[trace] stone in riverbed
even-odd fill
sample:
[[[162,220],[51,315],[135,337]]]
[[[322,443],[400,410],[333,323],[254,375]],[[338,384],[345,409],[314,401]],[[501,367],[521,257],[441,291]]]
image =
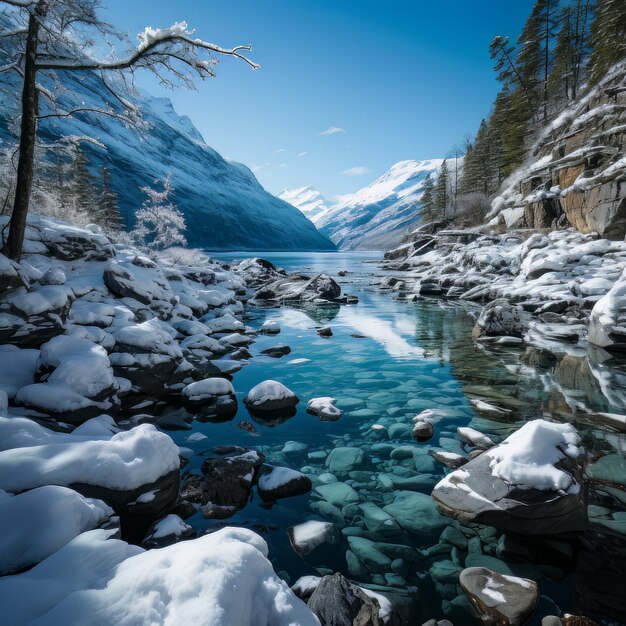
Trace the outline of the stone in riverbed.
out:
[[[261,327],[259,332],[263,334],[276,334],[280,333],[281,329],[280,325],[277,321],[273,320],[266,320]]]
[[[379,616],[380,606],[377,600],[370,597],[360,588],[348,582],[342,575],[337,573],[331,576],[323,576],[308,601],[308,606],[320,620],[321,624],[329,626],[380,626],[382,622]]]
[[[263,465],[259,471],[258,476],[258,490],[259,494],[263,500],[272,501],[282,498],[295,496],[304,494],[311,490],[312,484],[310,478],[304,474],[295,470],[288,468]]]
[[[322,544],[328,544],[335,545],[339,540],[339,534],[337,528],[334,523],[311,520],[290,528],[288,532],[291,545],[296,553],[301,557],[305,556],[310,553]]]
[[[539,598],[537,584],[532,580],[504,575],[482,567],[473,567],[462,570],[459,581],[461,586],[481,617],[483,624],[495,626],[522,626],[530,620],[535,611]]]
[[[307,413],[318,416],[321,421],[336,421],[340,419],[343,413],[343,410],[337,408],[334,404],[336,402],[335,398],[329,397],[319,397],[310,399],[307,404]]]
[[[326,460],[326,466],[331,473],[339,473],[351,471],[354,467],[362,464],[364,459],[364,452],[360,448],[352,447],[337,447],[331,451]]]
[[[329,337],[333,335],[333,333],[332,329],[328,326],[327,326],[322,327],[317,329],[317,334],[322,337]]]
[[[265,380],[252,388],[244,399],[244,403],[251,413],[282,412],[295,412],[295,408],[299,401],[299,399],[292,391],[282,384],[276,381],[270,380]]]
[[[280,358],[287,355],[291,353],[291,349],[288,345],[279,344],[281,345],[272,346],[268,348],[261,350],[261,354],[274,358]]]
[[[419,421],[414,424],[412,431],[412,435],[415,440],[419,442],[424,442],[429,440],[434,434],[434,428],[431,422],[423,421]]]
[[[411,491],[396,491],[393,495],[393,501],[382,508],[404,529],[412,533],[425,543],[431,539],[436,539],[448,524],[445,518],[440,515],[431,497],[425,494]]]
[[[572,425],[551,423],[544,420],[534,420],[526,424],[503,442],[472,460],[440,481],[431,494],[443,513],[459,520],[462,524],[478,523],[525,534],[549,534],[584,531],[587,526],[586,500],[585,493],[581,488],[582,472],[577,463],[580,439]]]

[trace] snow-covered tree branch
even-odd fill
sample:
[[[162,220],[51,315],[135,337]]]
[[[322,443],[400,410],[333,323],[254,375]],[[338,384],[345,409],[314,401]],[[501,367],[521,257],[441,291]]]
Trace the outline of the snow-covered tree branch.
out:
[[[147,70],[155,74],[162,83],[172,87],[180,84],[192,88],[194,78],[206,79],[214,76],[219,57],[231,57],[241,60],[254,69],[260,67],[244,54],[252,48],[248,45],[239,45],[229,48],[197,38],[185,22],[178,22],[168,28],[145,28],[138,36],[138,44],[127,51],[118,51],[116,42],[127,42],[126,37],[99,17],[100,0],[0,0],[0,24],[9,24],[0,34],[0,51],[4,58],[0,72],[16,72],[23,81],[19,152],[13,209],[9,232],[4,251],[10,258],[20,259],[32,184],[38,120],[54,117],[66,117],[82,111],[123,118],[130,123],[137,122],[138,112],[118,88],[107,82],[105,76],[113,74],[123,77],[124,73]],[[53,78],[57,72],[96,72],[103,78],[106,88],[126,112],[120,113],[109,107],[99,109],[79,107],[69,110],[61,110],[56,106],[55,95],[49,90],[43,90],[37,79],[38,74],[43,73]],[[107,45],[111,51],[105,58],[96,58],[90,51],[98,49]],[[48,110],[40,111],[39,96],[42,92],[46,97]]]

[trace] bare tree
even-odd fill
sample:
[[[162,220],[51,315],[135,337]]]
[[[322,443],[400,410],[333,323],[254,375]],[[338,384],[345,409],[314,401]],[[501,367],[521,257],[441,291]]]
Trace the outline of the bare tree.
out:
[[[6,17],[0,24],[9,24],[8,28],[0,31],[0,52],[5,60],[0,72],[16,72],[22,81],[19,153],[13,210],[4,251],[11,259],[20,260],[32,187],[38,119],[52,117],[67,117],[83,111],[136,120],[138,113],[122,92],[107,81],[107,76],[132,73],[141,68],[155,74],[163,84],[173,87],[179,85],[192,87],[194,78],[206,79],[215,75],[215,67],[219,56],[231,56],[242,60],[255,70],[259,67],[244,54],[251,46],[237,46],[229,49],[195,38],[184,21],[165,29],[147,28],[138,35],[139,45],[120,55],[113,42],[124,42],[126,38],[99,17],[100,0],[0,0],[0,17]],[[111,108],[80,107],[67,111],[59,109],[53,93],[37,83],[38,73],[81,72],[97,72],[113,96],[124,108],[123,116]],[[107,58],[95,58],[90,52],[97,43],[105,43],[111,48]],[[46,99],[51,111],[40,115],[40,94]]]

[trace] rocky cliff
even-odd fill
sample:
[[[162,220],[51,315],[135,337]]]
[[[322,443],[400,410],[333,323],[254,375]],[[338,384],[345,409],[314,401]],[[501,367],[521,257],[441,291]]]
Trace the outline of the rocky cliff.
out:
[[[490,216],[492,225],[502,224],[508,227],[553,228],[571,225],[583,233],[596,232],[602,237],[610,239],[623,239],[626,233],[626,62],[617,65],[596,87],[590,89],[543,130],[531,151],[525,165],[519,169],[506,181],[502,193],[494,200]]]

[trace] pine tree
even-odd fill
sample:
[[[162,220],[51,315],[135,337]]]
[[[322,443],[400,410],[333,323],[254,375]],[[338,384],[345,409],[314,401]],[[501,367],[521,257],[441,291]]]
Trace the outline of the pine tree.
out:
[[[421,202],[421,213],[422,221],[428,222],[432,221],[435,217],[434,192],[435,185],[431,175],[429,175],[424,182],[423,191],[420,202]]]
[[[94,211],[95,195],[93,189],[93,179],[88,167],[88,160],[83,150],[78,146],[73,155],[72,168],[73,170],[71,184],[71,190],[76,200],[78,208],[87,211]]]
[[[100,166],[101,182],[101,189],[97,204],[97,214],[98,222],[105,230],[112,231],[118,231],[122,229],[122,218],[119,209],[117,195],[112,187],[111,176],[109,168],[105,166]]]
[[[449,181],[447,161],[444,159],[439,171],[434,192],[434,204],[436,216],[440,218],[446,217],[449,203]]]
[[[603,78],[612,65],[626,58],[626,2],[622,0],[597,0],[595,10],[595,17],[591,26],[591,82],[596,83]]]

